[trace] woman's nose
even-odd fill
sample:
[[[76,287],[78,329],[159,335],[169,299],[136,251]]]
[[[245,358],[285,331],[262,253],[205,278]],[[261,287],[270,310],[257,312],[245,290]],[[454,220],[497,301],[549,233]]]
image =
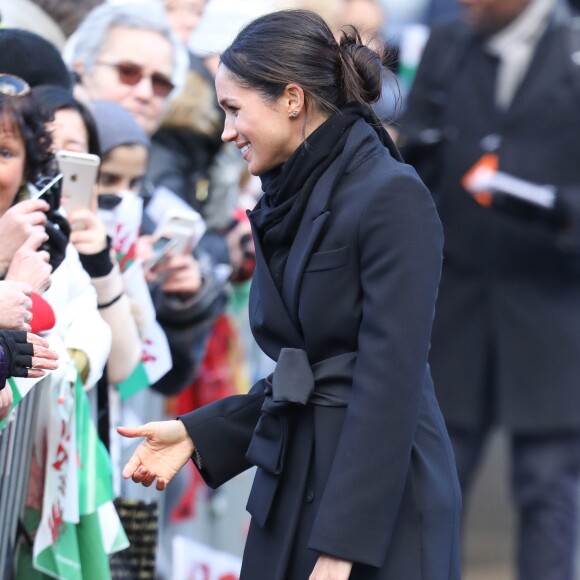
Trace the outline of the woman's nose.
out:
[[[223,131],[221,137],[222,141],[227,142],[234,141],[237,135],[237,131],[235,129],[234,125],[226,120]]]

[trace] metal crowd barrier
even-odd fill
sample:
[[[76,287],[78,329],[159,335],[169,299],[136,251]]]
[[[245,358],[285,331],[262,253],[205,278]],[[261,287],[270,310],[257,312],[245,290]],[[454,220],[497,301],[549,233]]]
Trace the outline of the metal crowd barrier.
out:
[[[27,494],[32,450],[35,433],[34,427],[37,421],[39,406],[39,392],[34,387],[19,404],[14,412],[15,416],[9,420],[0,436],[0,522],[0,577],[8,579],[13,577],[18,536],[19,520],[22,518]]]

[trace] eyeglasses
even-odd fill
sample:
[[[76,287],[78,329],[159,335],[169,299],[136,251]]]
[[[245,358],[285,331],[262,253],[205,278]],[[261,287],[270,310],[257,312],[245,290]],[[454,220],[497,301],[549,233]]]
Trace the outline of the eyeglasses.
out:
[[[96,65],[107,66],[116,69],[120,83],[130,86],[136,86],[144,77],[148,76],[151,81],[152,91],[155,96],[162,97],[167,97],[175,87],[169,78],[161,73],[155,72],[149,75],[145,74],[141,66],[130,62],[110,63],[101,61],[97,61]]]
[[[13,75],[5,74],[0,74],[0,93],[9,96],[14,96],[21,97],[30,93],[30,86],[21,78]]]

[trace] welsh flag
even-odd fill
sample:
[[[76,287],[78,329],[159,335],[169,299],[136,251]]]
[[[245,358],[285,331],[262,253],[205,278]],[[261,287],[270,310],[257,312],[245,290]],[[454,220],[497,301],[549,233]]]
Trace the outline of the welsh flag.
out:
[[[128,542],[112,501],[113,497],[111,465],[107,451],[99,439],[92,419],[88,400],[77,373],[72,364],[60,388],[52,390],[47,439],[47,465],[42,512],[33,547],[33,568],[51,577],[63,580],[106,580],[111,577],[108,560],[108,555],[128,547]]]
[[[75,386],[77,443],[79,478],[78,484],[79,494],[79,524],[76,528],[83,574],[83,578],[89,580],[93,579],[97,580],[110,578],[108,555],[129,547],[129,543],[113,503],[114,495],[112,483],[112,469],[110,457],[103,443],[99,438],[92,418],[88,398],[78,377]]]
[[[125,400],[158,380],[170,370],[172,365],[172,360],[168,342],[164,331],[156,320],[156,316],[149,289],[145,280],[142,263],[136,259],[123,274],[126,290],[129,296],[136,301],[141,309],[141,315],[147,321],[146,330],[143,337],[143,347],[141,361],[128,379],[118,385],[118,389],[122,400]]]
[[[116,255],[121,272],[126,271],[135,260],[135,253],[141,225],[143,217],[143,199],[130,191],[120,193],[121,201],[117,206],[110,210],[99,209],[98,214],[106,228],[108,234],[112,240],[112,247]]]
[[[141,318],[145,321],[145,328],[141,361],[128,379],[118,385],[121,399],[125,400],[154,383],[170,370],[172,363],[168,342],[164,332],[156,320],[156,314],[145,278],[142,264],[136,257],[136,249],[143,217],[143,199],[130,192],[120,192],[121,202],[111,210],[99,210],[99,215],[112,239],[112,243],[124,280],[127,294],[139,305]]]

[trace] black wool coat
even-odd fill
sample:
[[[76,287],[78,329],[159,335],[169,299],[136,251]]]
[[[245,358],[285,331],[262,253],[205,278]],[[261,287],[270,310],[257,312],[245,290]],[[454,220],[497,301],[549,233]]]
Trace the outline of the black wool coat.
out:
[[[461,186],[461,178],[491,146],[496,144],[500,170],[530,182],[564,188],[580,196],[580,106],[579,70],[570,59],[569,32],[563,26],[552,22],[536,48],[528,71],[507,112],[498,110],[493,102],[498,62],[484,51],[481,39],[470,33],[464,25],[454,23],[435,31],[427,44],[402,123],[402,134],[439,125],[443,136],[431,173],[445,236],[443,271],[434,324],[430,359],[437,395],[448,425],[477,431],[495,421],[515,432],[534,434],[580,429],[580,253],[560,244],[560,230],[549,221],[533,214],[492,210],[479,206]],[[450,52],[458,53],[446,82],[442,83],[442,67],[449,66]],[[440,120],[433,116],[441,104]]]
[[[429,194],[412,168],[393,159],[374,131],[362,118],[354,124],[343,152],[314,187],[288,258],[281,296],[275,288],[257,240],[257,264],[251,292],[249,313],[254,337],[265,352],[279,363],[274,374],[276,404],[272,405],[270,380],[259,381],[247,395],[230,397],[181,417],[203,460],[202,473],[208,485],[215,487],[251,466],[255,457],[260,464],[247,506],[252,516],[241,576],[243,580],[307,580],[320,552],[355,561],[351,580],[457,580],[459,576],[458,526],[461,502],[452,451],[434,393],[427,362],[432,320],[441,264],[442,239],[440,223]],[[308,379],[310,364],[317,384],[308,404],[283,402],[300,398]],[[327,361],[333,361],[334,368],[328,372]],[[264,427],[253,432],[261,419]]]

